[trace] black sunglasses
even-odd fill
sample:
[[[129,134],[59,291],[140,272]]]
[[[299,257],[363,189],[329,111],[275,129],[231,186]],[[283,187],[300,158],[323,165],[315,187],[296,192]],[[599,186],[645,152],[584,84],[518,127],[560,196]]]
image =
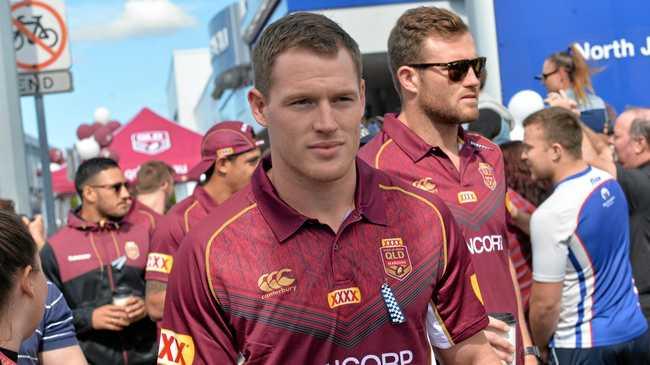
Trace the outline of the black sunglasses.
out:
[[[474,59],[466,59],[454,61],[446,63],[431,63],[409,64],[409,67],[425,69],[431,67],[442,67],[448,70],[448,76],[451,81],[456,82],[463,80],[467,74],[470,67],[472,68],[477,78],[480,78],[485,69],[486,61],[486,57],[479,57]]]
[[[98,188],[111,189],[117,194],[121,192],[122,188],[124,188],[128,190],[130,186],[128,182],[120,182],[115,184],[107,185],[89,185],[94,188]]]
[[[547,79],[547,78],[556,73],[559,71],[559,68],[556,68],[555,70],[548,73],[543,73],[540,75],[538,75],[534,76],[534,79],[540,81],[544,80],[545,82]]]

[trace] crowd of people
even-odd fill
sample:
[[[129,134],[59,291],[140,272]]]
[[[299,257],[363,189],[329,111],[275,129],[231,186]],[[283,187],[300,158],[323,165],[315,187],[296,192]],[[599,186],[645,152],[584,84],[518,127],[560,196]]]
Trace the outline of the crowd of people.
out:
[[[188,173],[198,184],[190,196],[174,204],[174,170],[160,160],[142,164],[132,187],[117,163],[109,158],[89,158],[78,167],[74,183],[81,205],[69,213],[66,225],[51,237],[44,237],[42,219],[19,218],[7,201],[0,206],[0,364],[380,364],[650,364],[650,120],[650,109],[633,108],[616,117],[610,107],[592,89],[590,68],[574,46],[547,57],[539,78],[548,89],[547,106],[523,119],[524,141],[510,141],[508,132],[515,122],[504,106],[482,93],[487,59],[478,55],[468,26],[453,12],[431,6],[407,10],[392,28],[388,41],[389,70],[401,100],[400,111],[364,122],[365,94],[360,48],[352,37],[326,16],[299,12],[279,19],[263,31],[252,53],[254,84],[248,98],[253,117],[269,131],[270,146],[263,146],[249,125],[238,121],[220,122],[205,133],[200,148],[202,161]]]

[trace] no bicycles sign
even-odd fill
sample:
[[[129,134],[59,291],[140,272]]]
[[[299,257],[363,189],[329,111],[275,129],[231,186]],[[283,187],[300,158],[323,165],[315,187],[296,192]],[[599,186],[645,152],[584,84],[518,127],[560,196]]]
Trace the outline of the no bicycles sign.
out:
[[[14,46],[16,54],[17,66],[20,73],[33,73],[47,71],[65,70],[70,68],[71,64],[68,41],[68,29],[65,21],[64,4],[63,0],[23,0],[11,4]]]

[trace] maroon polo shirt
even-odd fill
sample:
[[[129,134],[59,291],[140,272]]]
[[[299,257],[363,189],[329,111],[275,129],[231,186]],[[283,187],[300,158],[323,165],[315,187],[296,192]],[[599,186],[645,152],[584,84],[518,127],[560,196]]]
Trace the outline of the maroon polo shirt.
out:
[[[138,226],[145,226],[152,236],[160,220],[163,216],[146,205],[140,202],[134,197],[131,209],[127,215],[124,220]]]
[[[436,346],[449,347],[472,336],[487,326],[487,317],[472,288],[475,278],[468,251],[449,210],[434,196],[425,197],[414,189],[358,160],[355,208],[345,219],[338,233],[332,231],[328,226],[300,214],[281,200],[267,176],[271,160],[265,159],[255,172],[250,185],[236,194],[189,233],[176,256],[175,269],[170,276],[159,344],[158,364],[235,364],[239,356],[245,356],[247,364],[429,364],[431,351],[426,329],[429,325],[438,329],[433,340]],[[391,322],[387,306],[380,292],[383,283],[389,285],[407,322],[399,324]]]
[[[397,176],[427,195],[440,197],[448,206],[461,228],[476,271],[485,308],[488,313],[503,312],[512,313],[517,318],[517,307],[514,287],[509,268],[505,206],[505,194],[506,188],[503,157],[499,147],[480,135],[465,132],[459,126],[460,160],[460,168],[456,169],[452,162],[440,148],[429,145],[392,114],[385,116],[383,131],[374,138],[360,150],[359,156],[374,167],[388,172]],[[517,345],[519,362],[523,363],[523,349],[520,332],[517,330]]]
[[[153,233],[152,242],[152,250],[149,254],[146,270],[146,280],[153,280],[167,283],[173,265],[174,256],[186,234],[213,210],[217,205],[206,191],[200,186],[196,186],[192,195],[186,198],[172,207],[161,220],[160,224]]]

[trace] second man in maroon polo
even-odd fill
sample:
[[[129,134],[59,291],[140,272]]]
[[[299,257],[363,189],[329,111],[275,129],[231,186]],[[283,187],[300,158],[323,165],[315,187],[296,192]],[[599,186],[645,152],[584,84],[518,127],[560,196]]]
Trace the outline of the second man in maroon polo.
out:
[[[533,353],[522,307],[518,303],[516,276],[510,265],[506,235],[505,204],[505,183],[503,159],[500,148],[481,136],[464,132],[460,124],[474,121],[478,116],[479,78],[485,67],[485,58],[477,57],[474,41],[466,24],[455,13],[433,7],[419,7],[405,12],[391,31],[388,43],[389,61],[394,83],[400,94],[402,106],[400,115],[389,114],[384,118],[384,130],[361,149],[360,157],[376,168],[393,173],[426,194],[439,197],[446,202],[461,227],[476,270],[484,304],[488,313],[510,313],[519,324],[516,333],[516,350],[501,334],[509,328],[504,322],[491,318],[486,335],[503,360],[511,362],[514,350],[518,365],[524,362],[525,345]],[[537,363],[535,356],[527,356],[526,361]]]
[[[149,255],[146,274],[147,286],[146,304],[150,317],[155,320],[161,320],[163,311],[167,280],[173,266],[174,256],[186,234],[197,224],[220,204],[249,183],[251,175],[259,162],[261,154],[259,147],[263,141],[256,141],[252,127],[239,121],[225,121],[217,124],[207,131],[202,140],[201,149],[202,160],[189,173],[190,178],[204,181],[196,187],[192,195],[177,204],[169,210],[154,233],[152,241],[152,251]]]

